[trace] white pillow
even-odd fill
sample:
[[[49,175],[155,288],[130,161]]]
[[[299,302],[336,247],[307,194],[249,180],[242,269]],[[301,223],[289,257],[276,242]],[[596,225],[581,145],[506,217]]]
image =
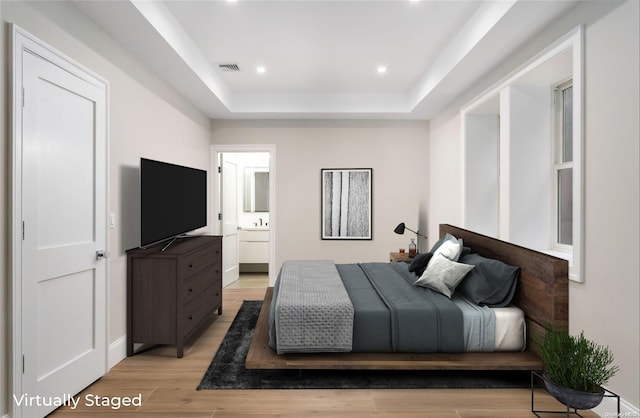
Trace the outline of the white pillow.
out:
[[[448,259],[442,254],[438,254],[433,256],[423,274],[413,285],[429,288],[442,294],[450,298],[456,287],[470,270],[476,266],[456,262]]]
[[[446,258],[453,261],[457,261],[461,253],[462,249],[462,245],[459,241],[447,240],[440,245],[436,250],[433,255],[434,257],[439,254],[441,254]]]

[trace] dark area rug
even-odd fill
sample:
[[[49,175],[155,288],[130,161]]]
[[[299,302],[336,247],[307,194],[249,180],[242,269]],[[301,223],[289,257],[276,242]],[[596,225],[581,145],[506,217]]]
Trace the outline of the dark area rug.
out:
[[[305,370],[301,374],[294,370],[249,370],[245,368],[245,361],[262,303],[262,301],[244,301],[238,313],[197,389],[358,389],[452,388],[525,388],[530,386],[529,372],[497,371],[474,371],[470,372],[454,371],[375,371]]]

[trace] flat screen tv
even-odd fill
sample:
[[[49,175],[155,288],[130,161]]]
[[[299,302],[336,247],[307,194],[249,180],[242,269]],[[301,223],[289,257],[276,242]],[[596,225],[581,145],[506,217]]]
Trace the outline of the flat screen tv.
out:
[[[168,240],[205,226],[207,222],[207,171],[148,159],[141,157],[140,166],[141,212],[141,247],[147,247],[153,244]]]

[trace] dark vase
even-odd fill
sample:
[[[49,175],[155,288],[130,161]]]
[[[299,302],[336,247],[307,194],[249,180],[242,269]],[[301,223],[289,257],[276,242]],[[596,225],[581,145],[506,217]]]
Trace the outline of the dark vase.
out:
[[[595,393],[580,391],[562,386],[557,384],[550,379],[546,373],[544,373],[543,378],[545,386],[549,393],[556,399],[565,405],[575,409],[582,410],[592,409],[600,404],[604,395],[604,389],[600,387],[600,391]]]

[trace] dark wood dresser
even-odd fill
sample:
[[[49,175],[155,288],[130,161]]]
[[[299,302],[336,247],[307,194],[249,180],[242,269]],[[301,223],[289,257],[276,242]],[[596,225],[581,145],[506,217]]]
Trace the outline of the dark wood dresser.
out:
[[[163,244],[145,249],[134,249],[127,251],[127,356],[134,355],[134,343],[155,344],[175,344],[177,348],[177,357],[182,359],[184,343],[218,311],[218,315],[222,315],[222,236],[197,236],[177,240],[165,252],[161,251]]]

